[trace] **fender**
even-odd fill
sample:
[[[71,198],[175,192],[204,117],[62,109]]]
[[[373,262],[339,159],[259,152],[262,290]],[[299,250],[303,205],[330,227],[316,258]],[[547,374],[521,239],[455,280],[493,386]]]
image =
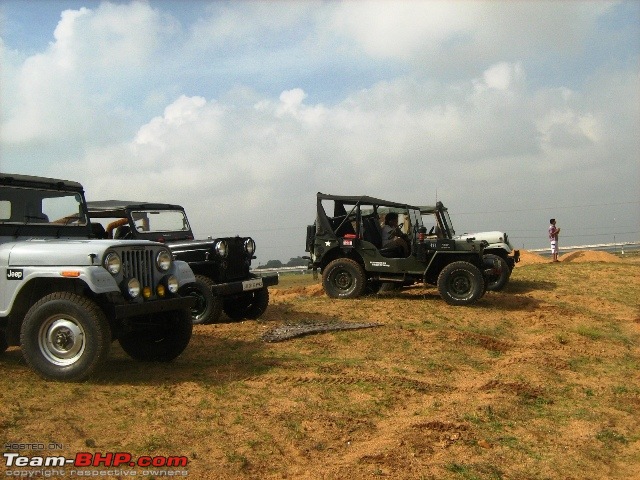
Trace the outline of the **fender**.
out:
[[[120,290],[113,276],[100,266],[84,267],[48,267],[34,266],[36,267],[6,268],[0,273],[3,277],[2,282],[6,286],[5,291],[5,299],[0,307],[0,317],[6,317],[11,311],[14,303],[21,290],[33,280],[46,278],[57,279],[71,279],[83,282],[90,290],[96,294],[103,294],[113,292],[119,293]]]

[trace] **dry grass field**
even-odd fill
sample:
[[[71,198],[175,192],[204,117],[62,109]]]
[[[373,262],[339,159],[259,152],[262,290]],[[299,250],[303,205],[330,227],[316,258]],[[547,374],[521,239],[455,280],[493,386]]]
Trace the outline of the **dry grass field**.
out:
[[[0,441],[4,444],[36,442],[62,444],[62,450],[43,454],[74,456],[77,452],[128,452],[135,456],[188,456],[188,478],[199,479],[551,479],[640,479],[640,258],[593,252],[567,253],[558,265],[525,251],[504,292],[489,292],[473,307],[449,307],[432,288],[411,288],[398,292],[343,301],[329,299],[310,275],[282,276],[280,285],[271,290],[271,305],[262,320],[196,327],[188,350],[170,365],[132,362],[115,343],[109,361],[96,378],[80,385],[49,382],[39,379],[24,363],[19,349],[13,348],[0,357]],[[262,336],[278,325],[318,322],[377,322],[380,327],[315,334],[276,343],[264,343]],[[127,478],[123,473],[108,478]]]

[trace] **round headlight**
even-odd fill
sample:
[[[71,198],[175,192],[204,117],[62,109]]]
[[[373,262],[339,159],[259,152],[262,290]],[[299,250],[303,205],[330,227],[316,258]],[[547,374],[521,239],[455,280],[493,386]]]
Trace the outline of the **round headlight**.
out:
[[[170,269],[172,262],[172,257],[170,252],[165,250],[161,250],[158,254],[156,258],[156,264],[160,271],[167,271]]]
[[[252,255],[255,251],[256,245],[254,240],[250,238],[247,238],[244,243],[244,247],[247,254]]]
[[[167,277],[167,288],[170,292],[174,294],[178,292],[179,284],[178,280],[175,276],[171,275]]]
[[[104,266],[112,275],[116,275],[120,272],[122,265],[121,259],[117,253],[111,252],[105,257],[104,262]]]
[[[216,243],[214,247],[216,253],[222,257],[226,257],[228,252],[227,249],[227,245],[225,241],[221,240],[217,242]]]
[[[127,282],[128,292],[131,297],[131,298],[135,298],[140,295],[141,287],[139,282],[136,278],[132,278]]]

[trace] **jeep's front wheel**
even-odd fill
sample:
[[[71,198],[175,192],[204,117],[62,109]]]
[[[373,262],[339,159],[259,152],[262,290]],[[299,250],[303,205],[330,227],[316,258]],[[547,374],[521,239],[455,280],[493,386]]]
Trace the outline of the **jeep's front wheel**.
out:
[[[490,274],[487,279],[487,290],[494,291],[501,291],[507,283],[509,279],[511,271],[505,259],[498,255],[490,254],[486,254],[484,257],[485,268],[493,268],[495,259],[499,262],[500,274]]]
[[[149,361],[168,362],[179,356],[185,349],[190,341],[193,326],[189,309],[157,313],[150,317],[150,321],[136,326],[131,330],[119,336],[118,341],[125,352],[134,359],[141,361]]]
[[[111,340],[110,327],[102,310],[91,300],[69,292],[55,292],[44,297],[30,308],[25,317],[21,329],[20,342],[25,360],[38,374],[47,379],[69,381],[76,381],[86,379],[108,356]]]
[[[364,271],[360,264],[353,260],[345,258],[339,258],[331,262],[324,268],[322,278],[324,290],[330,298],[341,298],[345,299],[356,298],[362,296],[366,287],[366,276]]]
[[[196,302],[191,309],[192,324],[197,325],[215,323],[219,322],[222,311],[222,297],[213,294],[212,287],[214,283],[210,278],[200,275],[195,275],[196,282],[185,286],[181,292],[182,296],[192,296],[196,298]]]
[[[438,277],[437,284],[438,290],[441,296],[448,304],[457,306],[473,304],[484,294],[484,279],[480,270],[474,265],[465,261],[458,261],[450,264],[443,268]]]

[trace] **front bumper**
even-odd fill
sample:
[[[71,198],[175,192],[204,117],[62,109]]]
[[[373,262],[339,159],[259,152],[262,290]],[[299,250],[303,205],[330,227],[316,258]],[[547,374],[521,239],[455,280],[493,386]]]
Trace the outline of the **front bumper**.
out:
[[[508,265],[511,270],[516,266],[514,265],[520,261],[520,251],[518,250],[513,250],[513,256],[507,256],[506,259]]]
[[[279,280],[278,275],[269,275],[248,279],[243,281],[239,281],[217,284],[212,287],[212,290],[215,295],[223,296],[232,295],[240,293],[252,291],[278,284]]]
[[[140,303],[114,305],[114,318],[120,319],[137,316],[170,311],[187,310],[194,306],[196,298],[191,295],[186,297],[182,297],[170,298]]]

